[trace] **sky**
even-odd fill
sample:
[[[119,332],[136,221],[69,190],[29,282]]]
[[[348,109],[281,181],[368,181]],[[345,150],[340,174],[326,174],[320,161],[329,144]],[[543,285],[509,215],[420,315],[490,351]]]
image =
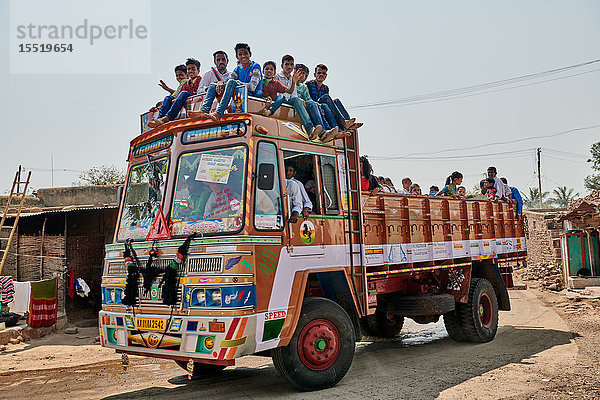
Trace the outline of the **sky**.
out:
[[[0,194],[8,191],[18,164],[32,171],[32,188],[71,186],[81,171],[103,165],[125,168],[129,143],[139,132],[139,115],[167,94],[157,84],[160,78],[175,87],[173,68],[190,56],[202,61],[202,73],[212,66],[212,53],[220,48],[228,52],[232,61],[235,42],[250,43],[253,61],[275,60],[279,67],[282,55],[289,53],[312,70],[318,62],[329,66],[328,85],[333,96],[340,98],[357,120],[365,124],[359,132],[361,153],[370,157],[376,174],[390,177],[398,186],[405,175],[424,188],[443,185],[446,177],[454,170],[462,171],[467,189],[478,183],[488,166],[495,165],[501,175],[526,194],[529,187],[537,187],[535,149],[541,147],[541,172],[544,192],[563,185],[585,195],[583,179],[593,172],[587,160],[591,144],[600,141],[600,70],[599,62],[483,93],[477,91],[457,98],[413,103],[400,100],[388,107],[355,107],[505,80],[600,59],[600,1],[509,0],[501,1],[353,1],[253,2],[229,1],[225,3],[204,1],[150,2],[150,38],[149,69],[144,59],[125,51],[114,58],[129,65],[128,74],[98,73],[93,67],[99,65],[75,54],[77,65],[83,65],[78,73],[44,73],[44,62],[38,62],[26,69],[32,73],[11,74],[10,63],[14,50],[9,41],[10,1],[0,0],[0,88],[1,139],[4,150],[0,165]],[[518,141],[525,138],[567,133],[556,136]]]

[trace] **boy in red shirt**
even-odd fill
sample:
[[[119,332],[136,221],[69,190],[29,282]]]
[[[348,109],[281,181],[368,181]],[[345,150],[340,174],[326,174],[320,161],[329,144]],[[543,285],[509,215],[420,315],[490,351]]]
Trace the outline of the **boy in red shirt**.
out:
[[[298,81],[299,77],[298,71],[295,71],[292,77],[292,83],[289,89],[284,86],[280,81],[274,78],[276,71],[276,65],[274,61],[268,61],[263,64],[263,94],[267,101],[273,104],[262,112],[263,115],[270,116],[276,112],[283,102],[285,98],[282,93],[286,93],[290,94],[293,93],[295,86]]]
[[[202,77],[199,75],[200,63],[198,60],[189,57],[186,62],[188,79],[181,88],[181,90],[175,101],[169,101],[169,96],[166,97],[160,109],[158,118],[152,120],[147,124],[151,128],[156,127],[175,119],[181,110],[185,105],[188,97],[196,93]]]

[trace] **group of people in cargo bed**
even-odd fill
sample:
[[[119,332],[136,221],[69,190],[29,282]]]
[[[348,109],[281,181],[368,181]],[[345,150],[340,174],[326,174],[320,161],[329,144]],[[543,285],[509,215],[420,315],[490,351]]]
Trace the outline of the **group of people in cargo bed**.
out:
[[[517,216],[522,214],[523,202],[521,195],[517,188],[508,185],[506,178],[498,178],[496,167],[490,166],[487,170],[488,177],[480,181],[480,192],[473,194],[467,194],[465,186],[461,186],[463,179],[463,174],[457,171],[452,172],[446,179],[445,186],[440,190],[438,186],[431,186],[428,196],[446,196],[461,199],[466,199],[470,198],[479,199],[485,199],[493,201],[504,200],[512,203],[516,205]],[[376,177],[373,173],[373,168],[366,156],[361,156],[360,160],[361,182],[361,190],[370,192],[373,195],[379,192],[384,193],[393,193],[415,195],[422,195],[420,186],[407,177],[402,180],[403,189],[396,189],[393,184],[390,178]]]
[[[196,94],[201,94],[205,96],[200,110],[187,112],[188,117],[194,119],[212,119],[219,122],[227,108],[237,86],[242,85],[247,86],[249,95],[266,99],[266,105],[260,113],[266,116],[272,116],[283,103],[293,107],[301,122],[310,140],[319,140],[327,142],[350,135],[350,131],[359,128],[362,124],[351,118],[340,100],[330,97],[328,86],[324,84],[329,69],[323,64],[318,64],[314,70],[314,79],[305,83],[309,73],[308,67],[303,64],[295,64],[292,55],[283,56],[281,62],[281,72],[277,74],[275,61],[266,61],[262,67],[256,62],[251,60],[252,51],[247,43],[237,43],[234,49],[238,65],[230,72],[227,67],[229,60],[227,52],[220,50],[213,54],[214,66],[201,77],[199,73],[200,69],[200,61],[189,57],[185,65],[176,66],[175,72],[179,85],[176,89],[171,89],[161,80],[158,84],[169,93],[158,107],[159,111],[158,117],[148,122],[149,127],[154,128],[175,119],[185,105],[189,97]],[[216,109],[211,112],[214,100],[218,102]]]

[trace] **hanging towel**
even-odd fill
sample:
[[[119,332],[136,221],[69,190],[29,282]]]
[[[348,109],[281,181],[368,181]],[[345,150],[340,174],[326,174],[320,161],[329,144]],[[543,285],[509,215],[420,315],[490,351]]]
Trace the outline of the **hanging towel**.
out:
[[[31,282],[31,296],[28,319],[27,320],[28,325],[32,327],[45,327],[53,325],[56,321],[57,309],[57,277],[51,279],[35,282]]]
[[[13,302],[9,304],[10,312],[15,313],[22,314],[26,313],[29,309],[31,292],[31,286],[30,282],[18,282],[14,282],[15,293]]]
[[[68,294],[70,298],[74,298],[75,294],[75,275],[73,270],[69,270],[68,273],[69,285],[68,290]]]
[[[0,276],[0,303],[7,304],[13,301],[15,292],[14,285],[12,277],[8,276]]]

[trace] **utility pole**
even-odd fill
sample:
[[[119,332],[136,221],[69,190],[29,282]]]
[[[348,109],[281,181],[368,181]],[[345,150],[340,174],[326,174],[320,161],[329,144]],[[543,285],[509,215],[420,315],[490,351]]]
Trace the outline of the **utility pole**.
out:
[[[51,186],[53,189],[54,185],[54,166],[53,157],[53,153],[51,153]]]
[[[543,208],[542,197],[542,190],[541,171],[541,167],[540,169],[541,163],[541,148],[537,148],[537,163],[538,179],[539,199],[539,203],[540,209]]]

